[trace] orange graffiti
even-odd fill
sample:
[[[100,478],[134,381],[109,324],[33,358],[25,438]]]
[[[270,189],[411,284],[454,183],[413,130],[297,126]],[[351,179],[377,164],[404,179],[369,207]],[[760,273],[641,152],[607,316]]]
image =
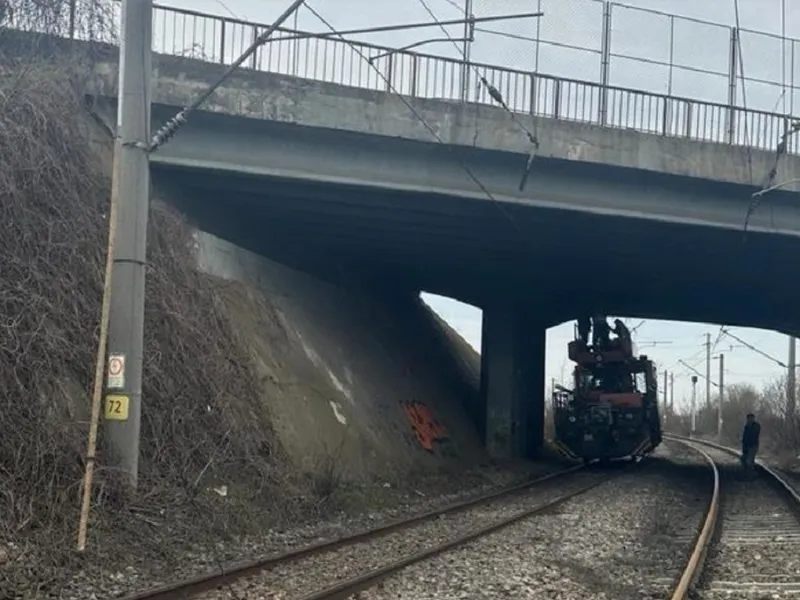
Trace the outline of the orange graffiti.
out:
[[[416,439],[425,450],[432,451],[434,442],[439,442],[447,439],[447,432],[445,427],[441,423],[434,419],[430,410],[426,405],[416,402],[404,403],[403,407],[410,422]]]

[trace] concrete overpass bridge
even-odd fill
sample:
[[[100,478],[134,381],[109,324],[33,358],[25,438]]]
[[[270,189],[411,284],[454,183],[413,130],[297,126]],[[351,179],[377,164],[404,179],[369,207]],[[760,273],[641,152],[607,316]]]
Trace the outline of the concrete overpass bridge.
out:
[[[752,219],[745,239],[742,226],[753,192],[773,163],[777,142],[786,125],[786,116],[481,65],[489,80],[522,81],[516,116],[542,143],[524,192],[518,189],[531,144],[506,111],[482,102],[461,102],[420,84],[420,64],[438,59],[444,73],[458,69],[456,61],[403,52],[417,68],[410,77],[380,85],[307,79],[250,69],[234,75],[167,145],[152,156],[154,179],[179,190],[180,206],[204,229],[254,251],[327,277],[340,270],[371,284],[406,292],[429,291],[471,303],[484,309],[482,384],[486,408],[474,417],[497,455],[528,455],[541,443],[545,329],[589,310],[654,318],[720,322],[796,332],[800,285],[793,276],[790,259],[800,251],[800,208],[796,186],[770,193]],[[224,71],[224,65],[161,54],[154,57],[153,129],[163,123]],[[95,112],[113,129],[117,83],[116,57],[113,52],[97,61],[88,91]],[[797,139],[778,173],[778,181],[800,178]],[[604,112],[592,98],[606,97]]]

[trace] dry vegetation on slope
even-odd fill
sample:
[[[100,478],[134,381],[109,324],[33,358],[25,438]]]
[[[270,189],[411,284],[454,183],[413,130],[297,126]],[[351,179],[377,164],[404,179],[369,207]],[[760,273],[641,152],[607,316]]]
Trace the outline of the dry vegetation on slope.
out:
[[[4,71],[0,78],[0,424],[0,538],[9,549],[0,548],[0,594],[31,579],[44,581],[69,567],[67,559],[74,540],[88,424],[88,405],[98,333],[110,182],[101,154],[109,155],[108,139],[102,148],[92,140],[98,138],[69,74],[81,71],[70,64],[24,64]],[[151,208],[147,281],[144,397],[147,401],[142,434],[141,492],[136,505],[124,504],[113,495],[112,474],[104,466],[101,446],[90,547],[106,552],[122,539],[159,550],[160,537],[189,530],[192,521],[205,523],[209,533],[244,531],[264,518],[271,522],[296,510],[284,503],[289,482],[247,354],[235,336],[223,307],[226,284],[199,273],[193,266],[191,231],[172,210],[155,203]],[[209,489],[223,482],[237,492],[224,499]]]

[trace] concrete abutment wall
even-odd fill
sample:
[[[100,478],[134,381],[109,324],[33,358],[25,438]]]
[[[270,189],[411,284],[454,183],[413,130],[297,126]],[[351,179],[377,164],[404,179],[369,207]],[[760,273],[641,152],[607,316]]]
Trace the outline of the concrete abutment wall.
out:
[[[389,481],[410,473],[483,463],[488,457],[467,409],[478,401],[477,372],[473,379],[463,365],[477,362],[475,357],[463,356],[467,344],[452,344],[452,335],[416,294],[375,294],[367,290],[341,287],[284,266],[200,230],[195,235],[197,259],[202,271],[231,282],[226,302],[236,331],[249,349],[279,440],[295,464],[311,472],[335,463],[345,479],[378,477]]]

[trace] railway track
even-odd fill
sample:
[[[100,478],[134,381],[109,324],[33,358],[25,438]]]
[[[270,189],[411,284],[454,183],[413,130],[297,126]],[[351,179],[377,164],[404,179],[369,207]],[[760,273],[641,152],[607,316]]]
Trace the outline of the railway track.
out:
[[[178,581],[128,596],[124,600],[174,600],[190,598],[210,599],[249,596],[250,590],[258,590],[258,594],[291,592],[290,597],[305,600],[327,600],[347,597],[361,590],[371,587],[408,566],[462,545],[526,518],[546,511],[595,487],[634,466],[620,466],[610,472],[580,465],[479,497],[343,538],[311,545],[279,555],[239,564],[189,580]],[[334,574],[329,582],[309,581],[306,575],[309,570]]]
[[[706,442],[676,438],[689,443],[705,455],[711,466],[714,479],[712,499],[702,528],[697,538],[689,561],[670,600],[763,599],[800,597],[800,496],[775,472],[762,464],[749,476],[742,471],[736,451]]]

